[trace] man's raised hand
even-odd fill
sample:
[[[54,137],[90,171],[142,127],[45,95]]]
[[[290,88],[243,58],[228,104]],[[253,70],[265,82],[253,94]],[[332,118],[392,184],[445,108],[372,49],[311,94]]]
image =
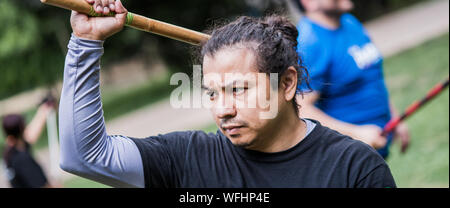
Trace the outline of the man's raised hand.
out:
[[[90,17],[84,14],[73,11],[70,20],[74,35],[80,38],[88,39],[93,40],[104,40],[114,34],[118,32],[122,29],[125,24],[126,20],[127,10],[123,6],[120,0],[115,1],[113,0],[85,0],[93,6],[96,13],[105,14],[109,14],[109,12],[116,12],[115,16],[109,17]]]

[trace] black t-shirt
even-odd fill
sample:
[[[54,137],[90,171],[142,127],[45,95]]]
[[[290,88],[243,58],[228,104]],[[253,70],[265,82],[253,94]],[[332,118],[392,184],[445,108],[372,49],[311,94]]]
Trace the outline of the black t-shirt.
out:
[[[312,120],[317,125],[311,133],[295,146],[285,151],[274,153],[266,153],[249,150],[235,146],[219,131],[207,134],[201,131],[172,132],[168,134],[155,136],[144,139],[133,139],[142,155],[146,187],[178,187],[251,188],[291,187],[295,188],[310,187],[396,187],[395,183],[389,168],[382,157],[370,146],[323,126],[319,122]]]
[[[25,151],[20,151],[15,148],[8,149],[5,155],[7,172],[7,176],[10,183],[13,188],[36,188],[43,187],[47,182],[46,178],[43,171],[36,161],[33,158],[30,153],[30,145],[26,144]]]

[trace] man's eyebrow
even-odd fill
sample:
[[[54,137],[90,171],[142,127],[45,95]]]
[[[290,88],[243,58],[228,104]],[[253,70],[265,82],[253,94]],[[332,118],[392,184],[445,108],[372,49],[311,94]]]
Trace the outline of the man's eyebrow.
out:
[[[202,84],[201,87],[202,90],[212,90],[212,89]]]
[[[225,86],[221,87],[222,89],[226,89],[227,87],[232,88],[237,85],[238,82],[239,84],[239,86],[244,86],[248,85],[248,81],[244,80],[245,81],[239,80],[233,80],[235,81],[231,82]],[[203,84],[201,86],[202,91],[203,90],[214,90],[208,87]]]
[[[224,88],[232,88],[236,86],[244,86],[248,85],[248,81],[246,80],[234,80],[234,81],[230,83],[223,87]]]

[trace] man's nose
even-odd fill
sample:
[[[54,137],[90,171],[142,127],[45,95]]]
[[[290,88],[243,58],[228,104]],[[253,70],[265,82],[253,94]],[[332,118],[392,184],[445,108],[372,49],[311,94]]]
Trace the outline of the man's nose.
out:
[[[218,101],[215,105],[214,107],[215,115],[216,116],[221,119],[226,118],[235,117],[236,115],[236,109],[235,107],[233,98],[222,95],[223,96],[220,96]]]

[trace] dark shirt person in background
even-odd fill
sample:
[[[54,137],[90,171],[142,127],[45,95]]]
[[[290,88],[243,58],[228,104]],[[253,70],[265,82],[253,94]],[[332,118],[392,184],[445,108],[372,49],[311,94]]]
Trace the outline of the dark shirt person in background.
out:
[[[37,142],[45,126],[47,117],[50,111],[54,108],[53,104],[47,102],[40,105],[36,114],[29,125],[25,125],[25,120],[23,116],[16,114],[10,114],[3,117],[2,125],[6,138],[6,143],[3,158],[6,165],[6,174],[12,188],[49,188],[53,187],[49,183],[42,169],[32,156],[31,151],[31,146]]]

